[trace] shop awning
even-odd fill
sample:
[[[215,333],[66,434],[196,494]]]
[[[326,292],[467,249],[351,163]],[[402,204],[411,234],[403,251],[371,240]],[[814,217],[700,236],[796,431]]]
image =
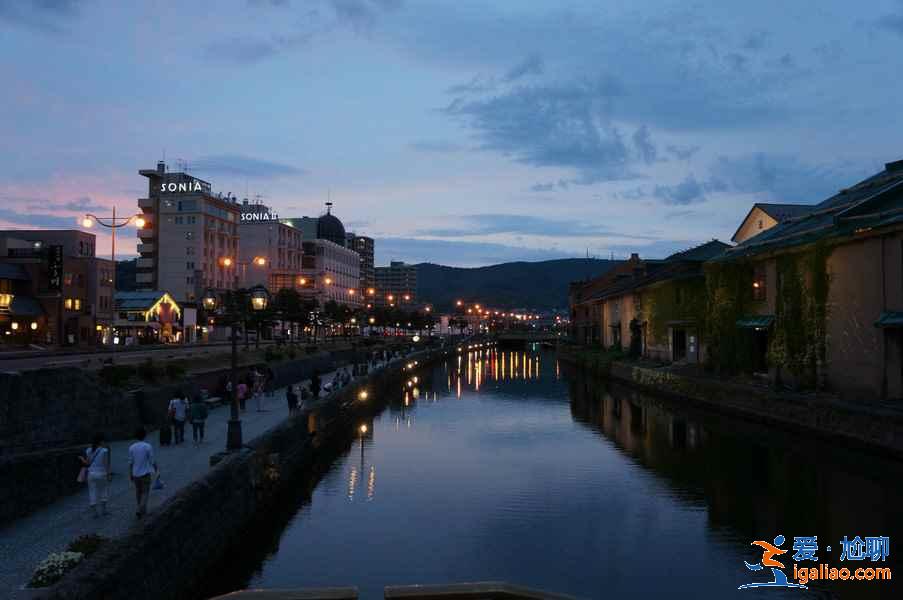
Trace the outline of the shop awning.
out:
[[[883,328],[903,328],[903,312],[883,312],[874,324],[876,327]]]
[[[751,315],[749,316],[745,316],[737,320],[736,325],[738,328],[761,329],[770,327],[774,321],[774,315]]]
[[[15,295],[9,307],[9,314],[14,317],[27,318],[38,318],[44,315],[44,311],[39,302],[35,299],[29,296]]]

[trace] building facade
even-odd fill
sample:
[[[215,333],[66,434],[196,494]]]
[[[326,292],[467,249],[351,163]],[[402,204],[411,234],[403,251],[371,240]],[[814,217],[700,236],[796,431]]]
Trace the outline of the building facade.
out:
[[[388,267],[375,267],[376,295],[376,303],[384,305],[398,305],[415,304],[417,300],[417,271],[416,266],[393,260]]]
[[[14,287],[19,290],[21,302],[28,302],[30,312],[27,316],[28,334],[35,343],[48,343],[58,345],[91,345],[112,341],[113,312],[113,264],[111,260],[95,257],[96,239],[95,234],[74,230],[0,230],[0,262],[21,267],[17,271],[25,274],[26,280],[18,280]],[[31,314],[35,305],[41,306],[42,316]],[[15,316],[16,308],[7,306],[7,315]],[[25,324],[17,322],[16,331],[25,328]]]
[[[241,206],[241,214],[239,228],[240,248],[238,265],[242,287],[264,286],[273,294],[284,288],[299,288],[298,280],[301,273],[302,241],[302,232],[294,227],[279,220],[278,215],[268,207],[261,204],[251,204],[245,199]]]
[[[182,172],[167,172],[165,163],[159,162],[156,169],[140,170],[140,174],[148,178],[148,196],[137,201],[147,225],[138,231],[139,243],[137,249],[140,255],[137,263],[136,284],[139,291],[166,291],[179,303],[197,301],[208,287],[218,291],[233,289],[240,284],[241,273],[239,261],[239,229],[241,206],[235,199],[213,194],[209,183]]]
[[[316,239],[302,242],[303,251],[301,272],[299,280],[302,296],[307,299],[315,299],[321,308],[330,301],[354,307],[360,306],[362,301],[359,291],[360,287],[359,271],[360,263],[357,253],[326,239]]]
[[[369,295],[375,295],[376,284],[374,259],[375,253],[375,243],[373,238],[365,236],[361,236],[349,232],[346,236],[346,247],[355,251],[359,255],[360,269],[360,293],[366,296],[369,290],[373,290]]]

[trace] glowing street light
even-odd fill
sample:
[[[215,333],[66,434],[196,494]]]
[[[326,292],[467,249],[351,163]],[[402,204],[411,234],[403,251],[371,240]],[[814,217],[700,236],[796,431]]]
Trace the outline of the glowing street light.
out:
[[[222,257],[220,261],[222,266],[226,268],[230,268],[233,264],[233,259],[230,257]]]
[[[255,257],[254,260],[254,264],[261,267],[266,266],[268,260],[264,257]]]

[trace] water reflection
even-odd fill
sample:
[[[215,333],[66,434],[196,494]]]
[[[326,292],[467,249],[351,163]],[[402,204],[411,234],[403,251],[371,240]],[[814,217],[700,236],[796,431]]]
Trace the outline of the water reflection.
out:
[[[587,598],[658,597],[721,599],[738,593],[737,586],[752,580],[742,561],[756,559],[749,542],[784,535],[818,535],[823,544],[853,535],[885,535],[902,540],[897,505],[902,466],[801,435],[687,408],[584,376],[537,349],[482,349],[452,357],[446,363],[410,370],[405,379],[371,395],[374,402],[387,402],[386,411],[359,426],[344,453],[316,488],[309,504],[288,523],[276,521],[278,547],[247,564],[242,586],[277,588],[358,585],[364,598],[379,598],[384,585],[499,579]],[[769,598],[894,598],[893,582],[835,583],[789,594],[769,589]],[[893,547],[888,565],[900,568]],[[839,559],[836,551],[829,558],[833,566]]]

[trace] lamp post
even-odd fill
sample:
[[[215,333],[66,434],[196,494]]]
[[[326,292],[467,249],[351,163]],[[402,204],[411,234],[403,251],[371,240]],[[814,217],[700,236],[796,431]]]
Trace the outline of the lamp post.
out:
[[[114,351],[116,347],[115,341],[113,340],[115,319],[115,296],[116,292],[115,285],[116,253],[116,231],[119,229],[128,225],[133,221],[138,229],[142,229],[146,224],[145,218],[138,214],[134,214],[127,217],[117,217],[115,204],[112,208],[112,215],[109,217],[99,217],[90,213],[85,214],[81,223],[84,228],[90,228],[95,223],[111,230],[111,252],[112,268],[110,281],[112,290],[111,293],[112,309],[114,316],[111,323],[111,341],[114,341],[113,346]]]
[[[221,311],[225,319],[230,325],[231,358],[230,379],[231,386],[230,411],[230,418],[228,422],[226,450],[232,451],[242,448],[242,429],[237,391],[237,376],[238,368],[237,337],[236,326],[243,318],[248,309],[255,311],[262,311],[266,309],[269,303],[269,294],[264,286],[256,286],[250,290],[232,290],[228,292],[226,302]],[[205,292],[202,302],[206,310],[215,311],[219,305],[215,292],[208,288]]]

